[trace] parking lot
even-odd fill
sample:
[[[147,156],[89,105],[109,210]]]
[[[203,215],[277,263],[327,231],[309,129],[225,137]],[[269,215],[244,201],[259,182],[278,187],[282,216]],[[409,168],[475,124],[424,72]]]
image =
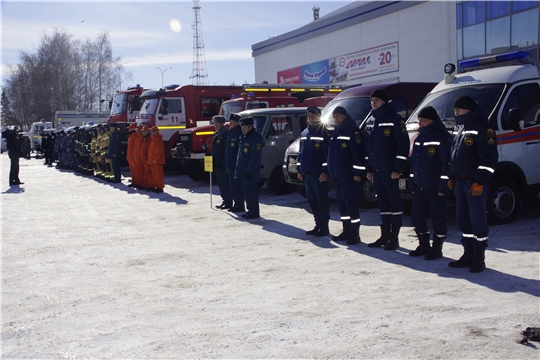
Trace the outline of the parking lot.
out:
[[[2,154],[2,359],[158,358],[354,358],[539,359],[539,343],[519,344],[521,330],[540,326],[540,200],[529,198],[514,224],[491,227],[490,246],[486,254],[487,270],[473,275],[466,269],[450,269],[446,263],[461,256],[460,235],[454,225],[453,206],[449,205],[449,236],[442,260],[428,261],[406,255],[418,245],[407,216],[400,237],[400,248],[394,252],[365,246],[379,236],[379,215],[377,209],[362,210],[361,244],[349,247],[303,233],[314,225],[307,201],[297,193],[279,196],[264,187],[260,190],[261,219],[251,221],[210,207],[209,183],[189,180],[186,175],[166,174],[164,194],[142,192],[129,188],[129,172],[119,185],[44,166],[41,159],[21,160],[21,187],[8,187],[9,158]],[[332,192],[330,233],[337,234],[340,229],[336,197]],[[213,206],[221,203],[214,185]]]

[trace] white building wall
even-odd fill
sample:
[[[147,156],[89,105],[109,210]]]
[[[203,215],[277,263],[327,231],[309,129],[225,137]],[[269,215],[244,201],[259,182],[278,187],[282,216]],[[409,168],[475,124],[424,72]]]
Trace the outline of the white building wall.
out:
[[[255,76],[256,82],[268,81],[270,83],[278,83],[277,72],[305,65],[319,61],[391,43],[398,41],[399,57],[399,71],[356,79],[343,85],[351,85],[390,81],[415,82],[438,82],[444,77],[443,68],[444,64],[451,62],[455,64],[457,60],[455,2],[432,1],[365,22],[303,42],[261,55],[255,57]]]

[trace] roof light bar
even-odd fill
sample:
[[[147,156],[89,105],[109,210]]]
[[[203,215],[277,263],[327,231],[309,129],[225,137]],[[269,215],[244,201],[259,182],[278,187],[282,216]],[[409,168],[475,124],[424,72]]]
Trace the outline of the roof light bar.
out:
[[[518,51],[502,54],[489,56],[461,61],[459,64],[462,69],[465,69],[475,67],[507,62],[521,60],[526,60],[530,55],[530,53],[525,51]]]

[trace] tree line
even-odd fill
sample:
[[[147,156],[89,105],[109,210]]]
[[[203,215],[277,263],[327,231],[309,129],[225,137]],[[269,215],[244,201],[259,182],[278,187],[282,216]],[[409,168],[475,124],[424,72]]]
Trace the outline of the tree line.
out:
[[[1,95],[1,112],[2,126],[15,125],[28,128],[32,123],[42,119],[52,121],[57,110],[73,110],[82,112],[108,111],[108,101],[117,89],[121,88],[122,79],[131,79],[131,72],[125,72],[120,57],[113,58],[109,34],[105,32],[101,34],[93,41],[89,39],[84,41],[75,40],[71,34],[55,29],[51,35],[44,34],[35,54],[21,51],[19,63],[8,65],[7,77]],[[108,100],[102,104],[102,99]]]

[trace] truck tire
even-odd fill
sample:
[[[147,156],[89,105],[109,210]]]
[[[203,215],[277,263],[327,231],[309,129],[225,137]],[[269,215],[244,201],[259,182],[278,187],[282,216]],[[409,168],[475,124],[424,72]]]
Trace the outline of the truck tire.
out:
[[[486,201],[487,217],[489,223],[495,225],[507,224],[514,221],[521,207],[522,201],[522,194],[514,181],[508,177],[496,176],[491,179],[488,183],[488,192]]]
[[[184,169],[187,176],[192,180],[196,181],[200,181],[209,180],[209,175],[208,173],[204,171],[204,164],[202,161],[184,160],[183,163]]]
[[[359,195],[360,205],[365,208],[374,208],[378,207],[377,197],[373,183],[364,177],[360,182],[359,187]]]
[[[273,171],[270,177],[268,178],[267,183],[268,188],[273,192],[278,195],[284,195],[290,193],[295,190],[295,185],[286,182],[284,175],[280,167],[276,167]]]

